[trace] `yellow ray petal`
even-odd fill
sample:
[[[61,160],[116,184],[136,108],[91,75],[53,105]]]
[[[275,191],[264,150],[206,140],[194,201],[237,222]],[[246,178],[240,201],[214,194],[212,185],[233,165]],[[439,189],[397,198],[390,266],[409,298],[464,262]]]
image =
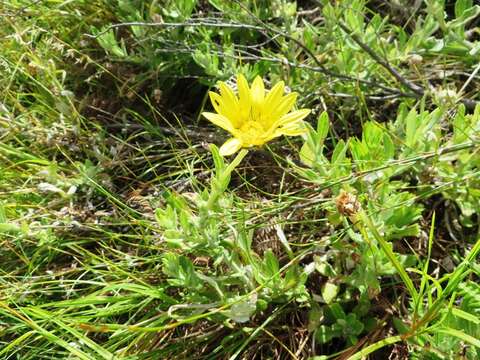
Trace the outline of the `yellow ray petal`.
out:
[[[237,104],[233,104],[224,97],[218,94],[213,92],[209,92],[210,99],[212,104],[214,108],[217,113],[226,117],[232,124],[236,128],[240,127],[240,123],[239,112]]]
[[[231,155],[237,151],[242,147],[242,144],[239,139],[235,138],[230,138],[220,147],[219,151],[220,155],[225,156]]]
[[[239,96],[239,101],[241,105],[246,105],[244,104],[250,103],[250,91],[247,80],[245,78],[241,73],[237,77],[237,85]]]
[[[307,132],[307,128],[289,129],[282,129],[284,128],[280,129],[278,134],[280,135],[291,136],[297,136],[305,134]]]
[[[237,100],[238,101],[231,87],[227,85],[227,84],[223,82],[219,82],[218,84],[218,88],[219,86],[221,96],[227,98],[233,102],[234,104]]]
[[[230,108],[237,108],[238,104],[238,100],[233,91],[229,86],[222,82],[219,82],[220,95],[221,95],[224,100],[225,106],[227,106]]]
[[[251,91],[252,101],[257,105],[262,105],[264,100],[265,92],[264,84],[263,79],[259,76],[257,76],[254,80],[252,84]]]
[[[265,111],[272,111],[278,104],[281,100],[284,92],[284,82],[280,81],[270,90],[265,99],[264,106]]]
[[[286,125],[276,130],[276,134],[290,136],[296,136],[301,135],[307,132],[308,130],[303,121],[299,120],[299,121],[292,123]]]
[[[237,86],[239,97],[239,115],[238,115],[240,119],[245,120],[250,116],[252,104],[251,98],[251,94],[249,86],[247,81],[243,75],[239,74],[237,77]]]
[[[223,100],[221,96],[215,92],[209,91],[209,96],[212,104],[216,112],[220,114],[224,115],[224,109]]]
[[[282,126],[287,125],[290,123],[294,123],[300,120],[302,120],[310,114],[311,110],[309,109],[301,109],[289,113],[282,116],[275,125],[276,126]]]
[[[293,107],[295,104],[298,94],[296,93],[291,93],[281,98],[280,102],[272,112],[270,119],[271,123],[275,122],[284,115],[288,113]]]
[[[222,115],[208,112],[203,112],[202,115],[214,124],[218,126],[231,133],[232,133],[236,130],[235,129],[233,125],[229,119]]]
[[[220,111],[216,110],[218,112],[226,117],[230,120],[234,127],[238,127],[241,126],[241,118],[239,114],[239,102],[233,91],[229,86],[222,82],[219,82],[220,95],[221,101]]]

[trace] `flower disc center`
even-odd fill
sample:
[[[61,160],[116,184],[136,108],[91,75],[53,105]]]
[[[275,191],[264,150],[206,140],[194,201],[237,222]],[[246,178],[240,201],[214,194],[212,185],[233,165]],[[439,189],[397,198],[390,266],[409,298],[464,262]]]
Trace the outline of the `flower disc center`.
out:
[[[259,145],[263,144],[263,136],[265,132],[264,127],[260,123],[256,121],[248,120],[239,128],[243,142],[243,143],[253,145]]]

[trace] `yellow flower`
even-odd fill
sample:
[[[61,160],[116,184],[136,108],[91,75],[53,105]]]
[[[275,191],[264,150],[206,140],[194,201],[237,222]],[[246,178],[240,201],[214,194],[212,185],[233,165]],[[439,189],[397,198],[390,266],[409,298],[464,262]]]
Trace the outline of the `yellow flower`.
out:
[[[243,75],[237,75],[238,98],[230,87],[223,82],[219,82],[219,93],[209,92],[210,98],[216,113],[203,112],[203,116],[216,125],[229,132],[233,137],[226,141],[220,148],[220,154],[224,156],[233,154],[241,148],[245,148],[262,145],[271,140],[282,135],[295,136],[305,133],[306,129],[303,120],[310,113],[310,109],[291,111],[295,104],[298,93],[293,93],[283,96],[285,86],[282,81],[278,83],[269,91],[265,92],[264,83],[261,77],[257,76],[250,87]]]

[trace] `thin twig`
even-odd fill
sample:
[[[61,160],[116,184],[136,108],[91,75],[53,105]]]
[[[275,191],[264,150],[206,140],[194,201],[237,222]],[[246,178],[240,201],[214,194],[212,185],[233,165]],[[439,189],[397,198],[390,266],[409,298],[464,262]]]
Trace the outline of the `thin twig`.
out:
[[[461,96],[465,90],[472,80],[480,70],[480,63],[479,63],[471,74],[470,74],[468,78],[462,87],[459,91],[458,94]]]
[[[311,15],[317,13],[321,13],[321,8],[319,7],[314,7],[316,8],[305,10],[301,10],[297,11],[297,15],[300,16],[304,16]]]
[[[380,65],[386,69],[395,79],[414,93],[416,98],[421,98],[427,93],[424,88],[421,87],[410,81],[404,77],[392,66],[385,60],[378,55],[374,50],[361,40],[359,36],[349,29],[342,21],[338,21],[338,24],[341,29],[347,33],[347,35],[369,55]],[[457,101],[463,104],[468,108],[472,109],[480,104],[479,102],[471,99],[460,99]],[[476,73],[474,71],[474,76]]]
[[[397,94],[403,97],[411,97],[410,95],[393,88],[382,85],[376,82],[360,79],[328,70],[324,66],[305,44],[284,32],[268,25],[261,26],[239,23],[216,22],[202,20],[204,21],[191,21],[180,23],[152,22],[129,22],[113,24],[96,34],[83,34],[87,37],[92,38],[97,38],[112,29],[123,27],[132,26],[161,27],[201,27],[199,26],[210,27],[240,28],[258,31],[265,35],[268,32],[272,32],[279,36],[281,36],[294,42],[305,51],[308,56],[314,61],[317,66],[312,66],[305,64],[299,64],[291,62],[286,59],[257,57],[253,58],[241,58],[244,60],[262,60],[279,63],[298,68],[303,68],[315,72],[321,73],[327,76],[340,79],[359,83],[370,86],[373,86],[393,94]],[[157,49],[157,51],[163,51],[167,52],[171,50],[163,50]]]
[[[403,92],[397,89],[390,88],[374,82],[366,80],[354,78],[347,75],[340,74],[331,72],[322,68],[299,63],[292,62],[284,58],[277,58],[260,56],[240,50],[237,52],[247,54],[244,56],[239,56],[232,54],[228,54],[219,51],[215,52],[211,51],[210,54],[225,58],[233,58],[245,61],[247,60],[258,61],[265,61],[283,64],[294,68],[305,69],[311,71],[320,73],[343,80],[351,81],[381,89],[393,95],[392,97],[415,97],[414,95]],[[171,53],[175,52],[190,53],[195,50],[194,48],[186,47],[184,49],[174,48],[166,49],[168,48],[162,48],[156,49],[156,53]]]
[[[332,182],[326,182],[315,190],[319,192],[337,185],[359,179],[373,173],[387,169],[393,166],[399,166],[412,164],[455,152],[474,148],[480,145],[480,141],[471,141],[463,143],[447,146],[434,151],[426,152],[422,154],[408,158],[389,161],[385,164],[372,169],[361,171],[353,172]],[[318,202],[324,201],[323,197],[317,197],[308,202],[296,205],[293,206],[296,209],[307,207]]]
[[[385,60],[380,57],[375,51],[362,41],[359,36],[351,31],[342,21],[338,21],[338,26],[348,34],[352,39],[358,45],[379,64],[383,67],[394,77],[403,85],[415,93],[419,95],[423,96],[424,92],[424,89],[406,79],[394,68]]]
[[[200,26],[209,27],[232,28],[237,28],[253,30],[260,31],[265,31],[265,29],[261,27],[247,24],[239,23],[213,22],[205,21],[189,21],[185,22],[174,23],[160,22],[131,22],[119,23],[110,25],[100,32],[94,35],[88,34],[83,34],[90,38],[97,38],[103,35],[109,31],[116,28],[131,26],[158,27],[202,27]]]
[[[292,41],[296,44],[303,49],[303,50],[316,64],[318,68],[317,72],[321,72],[329,76],[362,82],[361,80],[352,78],[341,74],[338,74],[327,69],[324,66],[311,50],[302,42],[289,34],[282,31],[271,26],[260,19],[251,12],[247,7],[237,0],[232,0],[236,3],[241,7],[256,21],[260,24],[266,29],[283,37]],[[392,93],[399,93],[399,91],[394,89],[387,88],[376,83],[371,82],[370,86],[371,85],[382,88],[383,90],[387,90]],[[411,97],[411,95],[406,94],[402,93],[407,97]]]
[[[159,22],[129,22],[113,24],[96,34],[83,34],[91,38],[97,38],[112,29],[121,27],[132,26],[163,27],[211,27],[234,28],[253,30],[258,31],[265,35],[270,32],[294,42],[298,46],[315,62],[316,66],[292,62],[284,58],[269,58],[250,54],[244,57],[238,57],[244,60],[266,61],[278,63],[297,68],[301,68],[315,72],[321,73],[327,76],[347,81],[351,81],[381,89],[391,94],[395,94],[399,97],[409,97],[420,98],[426,94],[425,89],[404,78],[398,71],[366,44],[343,23],[339,20],[339,26],[366,52],[378,63],[383,67],[398,81],[413,93],[408,93],[392,88],[388,87],[377,82],[352,77],[348,75],[337,73],[327,69],[309,48],[299,40],[285,32],[271,26],[262,21],[249,12],[252,17],[263,26],[240,23],[235,23],[211,21],[207,19],[175,23]],[[471,99],[459,99],[458,101],[470,109],[474,108],[480,103]],[[225,57],[237,57],[232,55],[219,52],[217,55]],[[167,52],[172,50],[166,49],[158,49],[157,51]],[[237,1],[236,1],[241,7],[243,5]],[[274,37],[269,40],[274,41]]]

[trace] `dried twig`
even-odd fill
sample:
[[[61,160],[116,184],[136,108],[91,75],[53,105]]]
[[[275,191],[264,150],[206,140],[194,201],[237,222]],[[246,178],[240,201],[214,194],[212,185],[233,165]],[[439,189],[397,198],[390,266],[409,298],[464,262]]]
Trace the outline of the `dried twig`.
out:
[[[342,21],[338,21],[339,27],[348,34],[357,45],[358,45],[380,65],[386,69],[396,80],[413,92],[414,97],[419,98],[423,97],[427,93],[424,88],[421,87],[410,81],[404,77],[391,65],[384,59],[377,54],[374,50],[361,40],[359,36],[349,29]],[[463,104],[468,108],[472,109],[479,105],[480,103],[474,100],[470,99],[460,99],[457,101]],[[476,73],[474,71],[474,76]]]
[[[260,61],[260,60],[278,63],[297,68],[301,68],[315,72],[321,73],[326,76],[343,80],[354,82],[381,89],[389,94],[384,99],[391,98],[390,94],[395,94],[395,97],[409,97],[420,98],[427,94],[426,90],[402,76],[398,70],[396,69],[380,56],[370,47],[362,41],[360,37],[352,31],[341,21],[338,22],[339,26],[368,54],[379,64],[383,67],[400,83],[412,92],[406,92],[380,84],[378,82],[360,79],[347,75],[334,72],[326,68],[309,48],[299,40],[285,32],[265,23],[249,12],[253,19],[261,25],[256,25],[240,23],[224,22],[208,19],[196,20],[176,23],[160,22],[129,22],[113,24],[103,30],[95,35],[85,34],[85,36],[92,38],[97,38],[112,29],[121,27],[134,26],[161,27],[215,27],[245,29],[257,31],[268,37],[267,42],[274,41],[276,37],[280,36],[293,42],[303,50],[307,54],[309,58],[315,62],[316,66],[305,64],[292,62],[284,58],[266,57],[244,52],[245,56],[236,56],[218,51],[215,55],[226,57],[233,57],[244,60]],[[457,100],[471,110],[480,103],[474,100],[464,98]],[[168,52],[173,50],[167,49],[159,49],[156,51]],[[192,48],[186,47],[185,52],[191,52]],[[272,33],[276,35],[269,38],[268,33]],[[240,6],[244,7],[240,2],[236,1]],[[180,49],[175,49],[175,51],[183,51]]]
[[[326,75],[347,80],[353,80],[357,82],[364,82],[364,80],[356,79],[345,75],[332,72],[324,67],[323,65],[311,50],[304,44],[299,40],[292,36],[280,30],[275,28],[264,22],[256,16],[245,6],[241,2],[237,0],[232,0],[236,3],[241,7],[256,21],[269,31],[277,34],[283,36],[283,37],[292,41],[300,47],[316,64],[318,68],[317,72],[321,72]],[[369,85],[381,88],[392,93],[401,94],[406,97],[411,97],[411,95],[403,93],[397,90],[386,87],[375,82],[369,82]],[[380,60],[382,59],[378,57]]]
[[[326,182],[315,190],[319,193],[324,190],[343,183],[347,183],[353,181],[363,178],[368,175],[374,173],[396,166],[404,166],[427,160],[434,158],[439,158],[440,156],[464,150],[474,149],[478,150],[480,145],[479,139],[477,140],[446,146],[435,151],[431,151],[404,159],[397,159],[389,161],[383,165],[379,166],[375,168],[361,171],[357,171],[331,182]],[[293,206],[295,209],[307,207],[313,204],[324,201],[323,196],[317,196],[317,197],[310,199],[310,201]],[[451,182],[454,183],[455,180]]]
[[[375,51],[362,41],[359,36],[352,32],[342,21],[338,21],[338,24],[342,30],[344,30],[352,39],[358,45],[379,64],[383,67],[396,79],[403,85],[415,93],[419,95],[424,95],[424,89],[406,79],[393,67],[385,60],[380,57]]]
[[[103,35],[109,31],[116,28],[132,26],[155,27],[209,27],[232,28],[236,28],[253,30],[260,31],[265,31],[265,29],[261,27],[247,24],[239,23],[216,22],[204,21],[189,21],[185,22],[174,23],[162,22],[131,22],[119,23],[110,25],[100,32],[94,35],[88,34],[83,34],[87,37],[92,38],[97,38]]]
[[[301,68],[315,72],[321,73],[330,77],[363,84],[381,89],[391,94],[397,94],[403,97],[409,97],[411,96],[397,89],[387,87],[376,82],[360,79],[343,74],[336,73],[326,69],[323,65],[307,47],[302,42],[279,30],[268,26],[260,26],[238,23],[232,23],[205,21],[190,21],[182,23],[148,22],[129,22],[113,24],[109,26],[100,32],[94,35],[90,34],[83,34],[91,38],[97,38],[112,29],[121,27],[130,26],[165,27],[180,27],[197,26],[214,27],[237,28],[241,28],[259,31],[265,35],[269,32],[273,32],[278,36],[284,37],[294,42],[305,51],[310,58],[315,62],[317,66],[313,66],[305,64],[300,64],[289,61],[284,58],[268,58],[250,54],[250,57],[240,57],[244,60],[261,60],[285,64],[292,67]],[[168,49],[156,49],[160,52],[168,52],[173,51]],[[233,56],[222,53],[219,56]],[[191,49],[186,50],[190,53]],[[176,51],[182,51],[177,48]]]

